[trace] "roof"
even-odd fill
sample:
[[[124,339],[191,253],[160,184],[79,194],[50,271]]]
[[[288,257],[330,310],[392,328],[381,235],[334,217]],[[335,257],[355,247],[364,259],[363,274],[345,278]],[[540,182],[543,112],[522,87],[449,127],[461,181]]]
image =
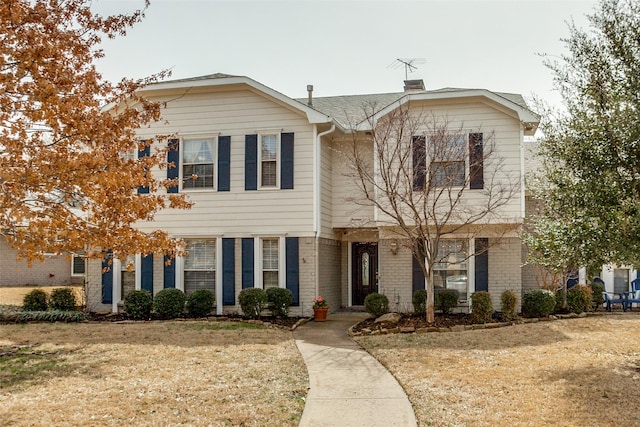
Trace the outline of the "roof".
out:
[[[356,129],[365,130],[370,127],[368,116],[375,119],[406,103],[413,101],[436,100],[475,97],[482,97],[490,100],[512,111],[525,126],[525,134],[533,134],[537,128],[540,118],[537,114],[530,110],[522,96],[518,94],[499,92],[494,92],[484,89],[447,88],[391,93],[319,97],[313,98],[311,107],[306,98],[293,99],[245,76],[238,76],[219,73],[207,75],[160,82],[152,84],[141,90],[147,92],[172,89],[187,89],[198,87],[237,85],[245,85],[274,98],[284,104],[305,114],[310,123],[332,123],[344,129]]]

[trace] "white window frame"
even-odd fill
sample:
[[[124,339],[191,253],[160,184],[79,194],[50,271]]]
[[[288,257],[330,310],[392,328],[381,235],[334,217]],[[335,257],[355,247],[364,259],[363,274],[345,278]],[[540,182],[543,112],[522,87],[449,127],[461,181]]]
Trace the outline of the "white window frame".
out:
[[[180,258],[176,265],[176,270],[178,273],[178,267],[180,268],[179,273],[179,277],[176,277],[176,287],[186,293],[187,292],[186,285],[186,273],[189,271],[213,271],[214,283],[214,289],[212,291],[216,297],[216,301],[221,301],[221,288],[220,284],[221,264],[221,257],[219,253],[219,245],[221,239],[211,236],[203,236],[199,237],[184,238],[188,246],[188,241],[203,240],[214,240],[214,248],[213,248],[215,259],[213,270],[209,269],[188,269],[187,267],[188,255]],[[179,282],[180,288],[178,285]]]
[[[446,264],[444,268],[439,268],[439,263],[435,262],[433,269],[435,280],[436,272],[454,270],[465,271],[466,281],[466,295],[460,295],[459,301],[467,301],[470,297],[472,291],[471,280],[472,280],[471,269],[473,266],[471,262],[471,257],[469,257],[470,251],[474,249],[472,241],[466,238],[453,238],[444,239],[440,240],[440,244],[455,241],[460,242],[464,245],[463,258],[457,263],[440,263],[442,264]],[[450,267],[455,265],[460,263],[460,268],[452,269]],[[445,284],[444,289],[456,289],[454,288],[450,288],[446,286],[446,272],[445,274]],[[472,289],[476,289],[474,285]]]
[[[264,289],[263,276],[263,244],[264,240],[278,240],[278,288],[286,288],[286,239],[281,236],[266,235],[260,237],[254,238],[254,282],[258,288]]]
[[[425,142],[428,145],[425,148],[429,163],[429,167],[428,169],[429,175],[424,178],[435,188],[442,188],[450,185],[447,183],[442,184],[436,182],[432,179],[435,171],[434,168],[434,164],[458,163],[463,162],[463,170],[462,182],[458,183],[453,183],[451,187],[456,188],[465,186],[468,180],[469,172],[469,155],[468,151],[469,139],[469,131],[461,131],[459,132],[453,132],[445,134],[447,138],[462,137],[462,160],[455,160],[440,158],[436,157],[433,148],[432,140],[436,135],[432,133],[426,135]]]
[[[82,255],[74,254],[73,256],[72,254],[71,265],[71,276],[74,277],[83,277],[86,275],[87,269],[87,262],[86,258]],[[83,268],[84,271],[81,273],[77,273],[75,270],[75,260],[77,259],[81,259],[83,263],[84,267]]]
[[[194,192],[213,191],[217,191],[218,185],[217,179],[219,163],[217,158],[218,150],[218,135],[214,135],[208,134],[202,135],[185,135],[180,138],[180,148],[179,152],[180,156],[180,166],[179,170],[180,186],[180,191]],[[195,165],[210,164],[208,163],[185,163],[186,145],[186,141],[202,141],[204,140],[212,140],[212,148],[213,182],[211,187],[186,187],[184,183],[192,178],[184,175],[184,170],[187,165]]]
[[[280,178],[281,151],[280,147],[281,143],[281,131],[264,131],[259,133],[258,134],[258,188],[268,190],[279,189],[281,177]],[[267,186],[263,185],[263,178],[262,174],[263,170],[262,143],[264,136],[275,136],[275,149],[276,159],[272,161],[275,162],[275,169],[276,181],[274,185]]]

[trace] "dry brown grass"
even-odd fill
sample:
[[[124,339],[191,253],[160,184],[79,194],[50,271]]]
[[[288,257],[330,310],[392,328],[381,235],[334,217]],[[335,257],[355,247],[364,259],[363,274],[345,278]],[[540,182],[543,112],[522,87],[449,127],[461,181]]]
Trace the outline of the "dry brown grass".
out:
[[[303,409],[308,380],[305,366],[290,332],[274,329],[246,329],[256,326],[229,322],[178,321],[113,324],[103,323],[0,325],[0,426],[97,426],[120,425],[151,426],[191,425],[196,426],[297,426]]]
[[[637,397],[640,390],[640,315],[635,314],[596,316],[587,318],[519,325],[499,329],[477,330],[454,333],[359,337],[358,341],[390,370],[402,384],[410,398],[421,426],[640,426],[640,405]]]

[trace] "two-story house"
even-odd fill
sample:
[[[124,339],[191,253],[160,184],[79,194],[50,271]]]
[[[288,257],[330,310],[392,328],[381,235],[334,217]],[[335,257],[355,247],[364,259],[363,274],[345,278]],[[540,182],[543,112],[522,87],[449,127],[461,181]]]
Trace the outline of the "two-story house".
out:
[[[168,190],[187,194],[193,205],[192,210],[160,211],[154,222],[138,224],[144,230],[162,229],[186,242],[188,255],[167,262],[161,254],[141,254],[128,261],[115,259],[110,269],[104,269],[100,261],[91,261],[87,267],[88,307],[92,310],[116,310],[125,293],[131,289],[146,289],[154,293],[172,286],[188,292],[198,289],[211,289],[216,296],[217,313],[238,312],[238,292],[247,287],[280,287],[290,289],[295,297],[291,315],[310,315],[313,298],[321,294],[334,310],[343,307],[361,306],[368,292],[384,292],[398,310],[410,309],[412,292],[425,284],[409,251],[397,249],[397,242],[387,236],[375,208],[347,202],[355,188],[341,149],[358,131],[366,142],[365,106],[377,106],[375,114],[382,116],[397,108],[416,108],[448,116],[454,126],[491,131],[508,168],[519,178],[524,174],[523,136],[535,133],[539,117],[528,109],[521,96],[480,90],[452,89],[429,91],[420,87],[398,93],[314,98],[294,100],[247,77],[218,74],[196,78],[168,81],[150,85],[141,92],[151,100],[165,102],[161,121],[138,131],[142,140],[158,134],[174,135],[163,143],[169,148],[166,169],[152,171],[160,179],[179,179],[180,184]],[[442,272],[440,287],[457,287],[463,301],[475,290],[488,289],[497,299],[504,288],[521,292],[521,242],[515,230],[480,255],[470,256],[479,236],[470,239],[460,236],[450,246],[459,248],[462,261]],[[521,224],[524,217],[524,186],[504,208],[511,223]],[[469,174],[469,162],[459,170]],[[124,268],[131,260],[135,269]],[[479,238],[490,241],[492,233]]]

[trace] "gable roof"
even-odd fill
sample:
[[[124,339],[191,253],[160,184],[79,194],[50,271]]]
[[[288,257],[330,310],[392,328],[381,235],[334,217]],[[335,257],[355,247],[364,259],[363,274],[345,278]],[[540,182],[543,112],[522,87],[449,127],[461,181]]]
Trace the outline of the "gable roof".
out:
[[[524,125],[526,135],[533,135],[540,121],[540,116],[529,109],[523,97],[519,94],[495,92],[484,89],[444,88],[433,90],[426,90],[391,93],[319,97],[313,98],[311,106],[307,104],[308,100],[303,98],[293,99],[248,77],[217,73],[202,76],[158,82],[141,89],[141,92],[149,92],[180,89],[187,90],[193,88],[238,85],[243,85],[262,93],[291,108],[304,113],[311,124],[330,123],[334,124],[345,130],[366,130],[371,128],[367,115],[371,117],[374,122],[394,109],[413,101],[439,100],[461,98],[483,98],[493,102],[511,111]]]

